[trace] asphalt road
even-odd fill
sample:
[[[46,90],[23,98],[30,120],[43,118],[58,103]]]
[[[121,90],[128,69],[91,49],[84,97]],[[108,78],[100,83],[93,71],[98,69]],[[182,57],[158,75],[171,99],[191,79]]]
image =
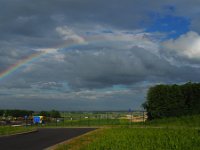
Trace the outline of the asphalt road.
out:
[[[61,142],[67,140],[85,133],[91,131],[95,129],[91,128],[56,128],[49,129],[51,128],[47,129],[39,129],[38,132],[28,133],[30,134],[17,135],[5,137],[0,137],[0,149],[3,150],[41,150]]]

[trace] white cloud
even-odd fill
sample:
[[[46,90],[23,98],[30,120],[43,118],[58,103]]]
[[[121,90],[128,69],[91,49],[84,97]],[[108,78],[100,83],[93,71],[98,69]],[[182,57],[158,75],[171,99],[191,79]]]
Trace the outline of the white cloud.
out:
[[[36,17],[34,16],[28,16],[30,17],[24,16],[20,16],[16,18],[17,22],[20,23],[25,23],[31,20],[36,19]]]
[[[35,49],[36,51],[40,51],[46,53],[55,53],[59,50],[56,48],[38,48],[40,49]]]
[[[191,31],[187,33],[174,40],[172,39],[171,39],[167,41],[163,42],[163,46],[165,50],[167,49],[168,51],[173,53],[174,52],[178,55],[182,57],[188,58],[191,59],[196,59],[196,60],[200,59],[200,35],[198,33]]]
[[[124,49],[129,49],[136,46],[142,48],[147,49],[151,52],[156,54],[157,53],[159,49],[158,42],[154,40],[152,40],[155,35],[147,32],[145,32],[141,29],[142,30],[126,30],[112,29],[104,27],[98,27],[95,27],[92,32],[88,31],[89,35],[88,34],[87,40],[92,43],[93,42],[97,44],[98,44],[98,41],[101,45],[102,43],[106,46],[107,45],[113,47]]]
[[[38,48],[40,49],[36,49],[34,50],[42,52],[46,54],[50,54],[49,57],[43,58],[43,61],[50,61],[48,60],[62,62],[64,61],[64,57],[65,57],[63,54],[58,52],[59,50],[59,48]]]
[[[75,33],[73,30],[66,26],[60,26],[62,27],[58,27],[57,26],[56,31],[62,36],[63,40],[69,41],[68,40],[73,42],[76,43],[85,43],[85,42],[84,38]]]

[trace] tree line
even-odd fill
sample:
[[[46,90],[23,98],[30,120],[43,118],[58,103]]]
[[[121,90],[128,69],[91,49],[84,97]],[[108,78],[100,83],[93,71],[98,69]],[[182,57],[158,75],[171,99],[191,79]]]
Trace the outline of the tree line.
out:
[[[162,84],[149,88],[147,95],[147,100],[143,105],[143,106],[147,111],[148,118],[151,119],[167,117],[183,116],[186,115],[200,114],[200,83],[194,83],[188,82],[188,83],[181,85],[174,84],[172,85],[166,85]]]
[[[18,117],[33,116],[33,115],[38,116],[36,115],[41,116],[56,118],[60,118],[61,116],[60,112],[55,110],[48,111],[44,111],[36,112],[28,110],[21,110],[16,109],[12,110],[0,110],[0,116],[9,117],[7,116]]]

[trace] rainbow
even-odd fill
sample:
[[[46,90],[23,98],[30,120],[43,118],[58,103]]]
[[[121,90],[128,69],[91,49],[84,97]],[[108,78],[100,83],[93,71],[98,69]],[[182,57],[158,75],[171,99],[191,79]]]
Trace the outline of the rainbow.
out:
[[[16,63],[10,66],[5,70],[1,72],[0,73],[0,81],[4,79],[8,76],[10,75],[22,67],[30,63],[31,63],[42,56],[47,54],[52,52],[44,51],[40,51],[38,52],[37,52],[33,54],[31,54],[31,55],[20,60]],[[68,47],[76,45],[82,45],[80,44],[68,44]]]
[[[19,69],[27,64],[28,64],[34,61],[42,56],[47,54],[52,52],[44,51],[40,51],[38,52],[37,52],[33,54],[31,54],[31,55],[20,60],[16,63],[10,66],[5,70],[1,72],[0,73],[0,81],[4,79],[5,78]],[[69,46],[73,47],[75,45],[83,45],[81,44],[68,44],[67,48],[68,47],[71,47]],[[57,49],[57,50],[61,47],[65,45],[59,45]]]
[[[20,68],[24,65],[30,63],[37,58],[41,57],[41,56],[46,53],[43,52],[39,52],[35,53],[27,57],[26,57],[21,60],[20,60],[16,63],[12,65],[2,72],[0,72],[0,81],[4,79],[4,78],[8,76]]]
[[[44,55],[50,53],[47,51],[40,51],[38,52],[37,52],[27,57],[22,59],[23,60],[20,60],[16,63],[12,65],[5,70],[1,72],[0,73],[0,81],[2,80],[22,67],[23,66],[30,63]],[[87,40],[88,44],[91,43],[99,42],[102,40],[91,38],[92,39],[88,38],[87,37],[88,42]],[[68,47],[72,47],[78,45],[85,45],[82,43],[76,44],[72,43],[68,43],[67,46]],[[57,48],[57,49],[61,49],[59,48],[66,46],[66,43],[62,45],[58,45]]]

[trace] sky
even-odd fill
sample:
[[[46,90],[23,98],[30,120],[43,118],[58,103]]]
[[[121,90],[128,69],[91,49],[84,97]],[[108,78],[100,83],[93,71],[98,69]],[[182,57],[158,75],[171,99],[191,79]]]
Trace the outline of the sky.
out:
[[[181,84],[191,81],[200,83],[200,1],[196,0],[167,0],[163,1],[159,0],[117,0],[5,0],[0,0],[0,109],[16,109],[49,110],[53,109],[67,111],[116,110],[137,110],[142,109],[141,104],[145,102],[148,88],[157,84]]]

